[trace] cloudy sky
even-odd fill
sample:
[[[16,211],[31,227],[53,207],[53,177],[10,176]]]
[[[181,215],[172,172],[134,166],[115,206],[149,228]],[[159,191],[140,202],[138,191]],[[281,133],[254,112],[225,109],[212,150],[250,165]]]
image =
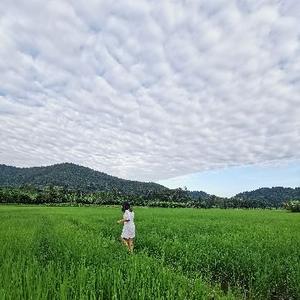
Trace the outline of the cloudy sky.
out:
[[[258,0],[170,1],[138,0],[134,1],[60,0],[54,1],[26,0],[0,0],[0,163],[18,166],[37,166],[71,161],[123,178],[163,182],[167,179],[194,173],[201,174],[237,168],[248,171],[246,166],[277,165],[299,165],[300,153],[300,0]],[[282,167],[274,168],[274,172],[281,172]]]

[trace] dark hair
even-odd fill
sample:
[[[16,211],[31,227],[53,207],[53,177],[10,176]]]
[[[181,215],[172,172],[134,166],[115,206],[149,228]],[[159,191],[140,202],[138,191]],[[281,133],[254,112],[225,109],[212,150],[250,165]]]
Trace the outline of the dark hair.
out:
[[[128,210],[132,212],[132,210],[130,206],[129,202],[124,202],[122,206],[122,211],[125,212],[125,210]]]

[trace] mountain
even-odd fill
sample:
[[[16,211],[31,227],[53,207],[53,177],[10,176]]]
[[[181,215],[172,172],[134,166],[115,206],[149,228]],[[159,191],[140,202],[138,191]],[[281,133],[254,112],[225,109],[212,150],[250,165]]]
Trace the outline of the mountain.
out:
[[[212,195],[209,194],[203,191],[188,191],[188,195],[192,198],[190,199],[197,200],[205,200],[209,199]]]
[[[231,198],[239,199],[243,201],[256,201],[270,203],[280,205],[285,202],[294,199],[300,199],[300,188],[298,187],[294,188],[280,187],[274,187],[270,188],[261,188],[251,191],[243,192],[238,194]]]
[[[0,186],[16,186],[32,185],[36,187],[44,187],[49,185],[58,186],[63,186],[69,189],[73,189],[92,192],[96,191],[111,190],[117,190],[123,193],[130,194],[144,194],[150,191],[158,192],[160,191],[167,190],[167,188],[154,182],[141,182],[122,179],[85,167],[70,163],[62,163],[49,166],[41,167],[20,168],[6,165],[0,165]]]
[[[169,189],[156,183],[150,182],[143,182],[127,180],[112,176],[105,173],[71,163],[63,163],[50,166],[26,168],[21,168],[4,165],[0,165],[0,187],[14,187],[31,186],[39,188],[44,188],[47,186],[60,186],[70,190],[88,192],[105,191],[111,193],[115,196],[117,191],[124,195],[130,195],[134,196],[135,201],[144,201],[177,202],[181,202],[185,203],[192,202],[196,205],[200,205],[204,207],[280,207],[284,202],[295,199],[300,199],[300,188],[286,188],[282,187],[262,188],[256,190],[240,193],[230,198],[223,198],[208,194],[202,191],[191,191],[180,189]]]

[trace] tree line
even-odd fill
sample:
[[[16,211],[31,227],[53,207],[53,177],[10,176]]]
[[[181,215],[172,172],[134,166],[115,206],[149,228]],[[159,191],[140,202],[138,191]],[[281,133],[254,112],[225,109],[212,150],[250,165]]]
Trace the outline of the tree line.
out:
[[[26,185],[18,187],[0,187],[0,203],[46,204],[51,204],[60,205],[64,204],[73,205],[119,205],[125,201],[129,201],[133,205],[138,206],[161,207],[182,207],[205,208],[272,208],[279,208],[284,207],[294,211],[297,204],[292,204],[288,205],[289,201],[274,201],[263,198],[255,198],[238,196],[230,198],[224,198],[207,194],[203,192],[191,192],[186,189],[181,189],[149,190],[139,194],[126,193],[122,192],[117,189],[90,192],[79,190],[70,189],[66,187],[49,185],[44,187],[36,187],[32,185]]]

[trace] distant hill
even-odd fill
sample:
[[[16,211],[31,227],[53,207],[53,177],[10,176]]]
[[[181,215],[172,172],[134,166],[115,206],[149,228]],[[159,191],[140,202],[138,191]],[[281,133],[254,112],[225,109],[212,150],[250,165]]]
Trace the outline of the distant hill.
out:
[[[188,195],[194,200],[208,200],[212,195],[209,194],[203,191],[188,191]]]
[[[208,194],[202,191],[191,191],[179,189],[169,189],[159,184],[151,182],[143,182],[127,180],[112,176],[105,173],[71,163],[63,163],[50,166],[41,167],[21,168],[4,165],[0,165],[0,187],[17,187],[31,186],[43,189],[48,186],[53,186],[64,187],[69,190],[87,192],[94,192],[103,191],[114,194],[112,197],[117,197],[115,192],[119,192],[124,195],[130,195],[134,196],[135,202],[142,201],[183,202],[183,203],[192,202],[197,206],[204,207],[280,207],[285,202],[294,199],[300,199],[300,188],[286,188],[282,187],[262,188],[256,190],[240,193],[230,198],[223,198]]]
[[[296,199],[300,199],[300,189],[299,187],[295,188],[279,187],[274,187],[270,188],[260,188],[256,190],[244,192],[238,194],[231,198],[233,198],[240,199],[244,201],[257,201],[270,203],[280,205],[285,202],[289,200]]]
[[[143,194],[150,191],[159,192],[167,189],[167,188],[156,183],[134,181],[122,179],[85,167],[70,163],[62,163],[49,166],[41,167],[20,168],[6,165],[0,165],[0,186],[10,186],[14,187],[28,185],[32,185],[36,187],[44,187],[50,185],[59,186],[63,186],[67,188],[85,191],[110,191],[115,189],[123,193],[130,194]]]

